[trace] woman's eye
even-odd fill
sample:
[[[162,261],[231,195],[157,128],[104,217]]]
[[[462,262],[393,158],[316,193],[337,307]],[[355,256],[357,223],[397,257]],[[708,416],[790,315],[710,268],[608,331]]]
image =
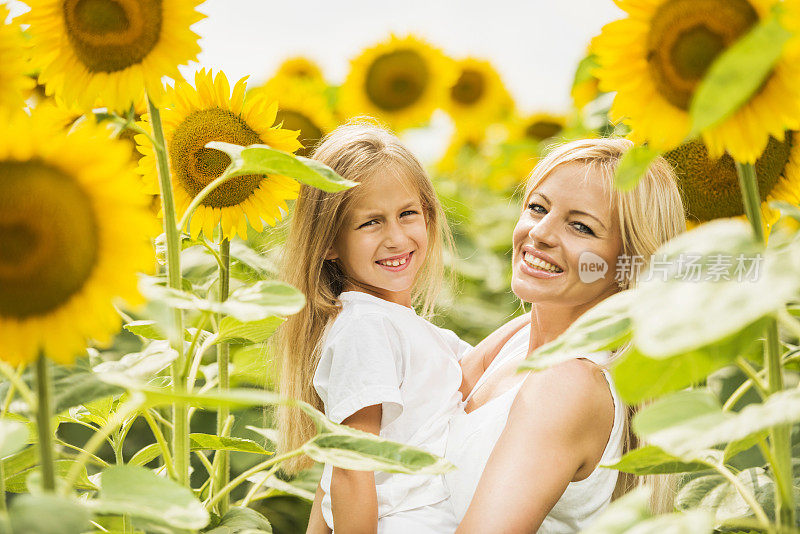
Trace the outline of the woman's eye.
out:
[[[588,226],[584,224],[579,222],[576,222],[572,225],[580,232],[589,235],[595,235],[595,234],[592,229]]]
[[[547,210],[541,205],[536,203],[532,203],[528,205],[528,208],[532,211],[536,213],[543,214],[547,213]]]

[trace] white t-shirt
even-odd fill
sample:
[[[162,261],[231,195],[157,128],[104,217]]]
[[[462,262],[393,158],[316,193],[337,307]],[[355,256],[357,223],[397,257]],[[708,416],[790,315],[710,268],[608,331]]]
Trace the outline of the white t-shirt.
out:
[[[438,327],[418,316],[413,309],[361,292],[350,291],[340,294],[342,310],[333,322],[322,345],[321,357],[312,382],[324,405],[326,416],[337,424],[364,407],[381,404],[383,409],[380,436],[395,441],[419,447],[442,457],[445,452],[449,419],[460,409],[461,395],[459,391],[462,375],[458,359],[471,346],[462,341],[452,332]],[[388,528],[392,516],[411,509],[423,509],[427,515],[452,514],[445,500],[449,497],[442,476],[396,474],[375,472],[380,532],[401,532],[396,528]],[[325,464],[320,486],[326,492],[322,502],[322,513],[328,525],[333,526],[330,493],[332,466]],[[430,532],[438,532],[434,528],[451,518],[430,517]],[[415,517],[423,526],[423,530],[415,529],[415,533],[424,532],[425,517]]]
[[[457,522],[462,520],[473,497],[479,481],[490,455],[506,424],[511,406],[524,380],[522,375],[519,382],[502,393],[469,413],[462,412],[451,419],[446,456],[458,469],[445,474],[446,484],[451,493],[451,502]],[[589,525],[609,504],[619,473],[615,470],[597,467],[588,477],[580,481],[569,483],[565,491],[546,517],[538,530],[538,534],[563,534],[579,532]],[[517,361],[522,362],[527,355],[530,336],[530,326],[526,326],[514,335],[503,347],[473,388],[473,392],[494,372],[508,362]],[[609,372],[602,370],[608,382],[614,405],[614,418],[612,430],[599,464],[608,464],[622,454],[623,447],[625,410],[615,390]],[[607,364],[608,352],[576,356],[591,360],[600,365]],[[499,492],[514,491],[508,487],[494,488]]]

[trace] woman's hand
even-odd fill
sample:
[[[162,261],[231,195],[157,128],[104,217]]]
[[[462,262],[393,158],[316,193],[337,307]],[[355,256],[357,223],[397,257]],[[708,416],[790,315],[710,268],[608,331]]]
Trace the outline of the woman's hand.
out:
[[[332,467],[331,496],[334,528],[336,532],[359,534],[373,534],[377,533],[378,511],[376,488],[373,471],[355,471]],[[382,415],[382,405],[373,405],[361,409],[345,419],[342,423],[353,428],[379,435]]]
[[[608,383],[597,365],[586,360],[575,359],[529,375],[516,397],[509,414],[508,422],[492,452],[467,512],[456,534],[494,532],[501,532],[509,534],[535,532],[571,482],[584,479],[596,468],[608,441],[614,422],[614,405]]]
[[[526,313],[507,322],[484,339],[470,351],[465,354],[460,361],[462,372],[462,383],[459,389],[465,399],[480,377],[502,348],[514,334],[531,322],[531,315]]]

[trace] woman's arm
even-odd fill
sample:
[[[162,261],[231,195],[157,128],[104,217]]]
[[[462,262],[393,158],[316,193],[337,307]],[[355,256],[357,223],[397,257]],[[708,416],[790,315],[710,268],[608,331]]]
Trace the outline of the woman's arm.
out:
[[[322,514],[322,507],[321,505],[324,493],[320,484],[318,484],[307,527],[306,534],[331,534],[332,530],[327,525]]]
[[[530,314],[526,313],[507,322],[484,339],[463,357],[460,362],[462,369],[462,382],[460,390],[464,398],[469,394],[482,374],[508,340],[522,328],[530,323],[531,318]]]
[[[377,532],[378,512],[377,497],[373,471],[355,471],[332,467],[331,493],[334,528],[336,532],[359,534],[365,533],[373,534]],[[382,405],[373,405],[361,409],[345,419],[342,423],[356,429],[379,435],[382,413]]]
[[[528,376],[511,407],[507,424],[492,452],[475,494],[457,533],[503,532],[508,534],[535,532],[566,489],[569,482],[584,479],[594,470],[602,455],[613,427],[614,407],[609,387],[598,366],[585,360],[572,360]]]

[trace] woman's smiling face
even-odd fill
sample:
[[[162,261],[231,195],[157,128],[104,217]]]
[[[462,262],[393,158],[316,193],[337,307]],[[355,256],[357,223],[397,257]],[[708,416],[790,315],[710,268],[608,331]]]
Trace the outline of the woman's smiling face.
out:
[[[523,210],[513,232],[513,264],[512,291],[523,301],[536,304],[549,303],[587,309],[619,290],[615,277],[618,256],[622,253],[622,242],[617,213],[600,178],[594,179],[587,167],[579,163],[568,163],[557,167],[531,191],[523,206]],[[603,275],[602,268],[604,263],[607,267]]]

